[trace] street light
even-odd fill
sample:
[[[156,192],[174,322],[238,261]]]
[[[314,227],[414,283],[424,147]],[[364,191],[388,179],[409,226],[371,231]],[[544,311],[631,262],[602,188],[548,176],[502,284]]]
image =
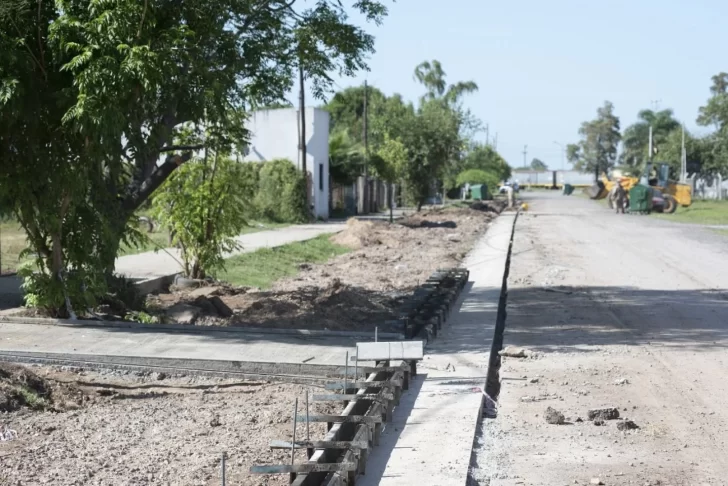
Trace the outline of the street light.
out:
[[[556,141],[553,142],[553,143],[561,147],[562,155],[562,170],[566,169],[565,168],[565,159],[566,149],[564,145]]]

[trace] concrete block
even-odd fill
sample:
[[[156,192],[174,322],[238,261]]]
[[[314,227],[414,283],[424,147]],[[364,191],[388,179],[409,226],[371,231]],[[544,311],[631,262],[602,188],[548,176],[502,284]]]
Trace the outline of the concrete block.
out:
[[[379,342],[357,343],[357,350],[356,355],[358,361],[379,361],[402,360],[410,361],[411,360],[422,360],[424,356],[424,345],[422,341],[401,341],[397,342]]]

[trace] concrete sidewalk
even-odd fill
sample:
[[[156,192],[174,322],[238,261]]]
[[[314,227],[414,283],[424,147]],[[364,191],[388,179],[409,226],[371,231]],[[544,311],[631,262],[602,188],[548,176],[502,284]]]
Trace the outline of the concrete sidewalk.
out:
[[[169,248],[164,251],[148,252],[120,257],[116,261],[116,272],[138,282],[151,281],[170,277],[182,271],[180,254],[177,249]],[[242,253],[251,252],[260,249],[280,246],[290,243],[308,240],[324,234],[330,234],[342,231],[345,227],[346,223],[323,223],[317,224],[291,226],[279,229],[241,235],[236,240],[243,246],[240,250],[227,255],[227,257]],[[13,275],[0,278],[0,309],[9,309],[23,305],[23,294],[20,288],[22,281],[19,277]]]
[[[419,374],[410,386],[410,391],[403,394],[400,404],[395,410],[392,423],[386,424],[379,446],[371,450],[365,475],[357,480],[358,486],[419,486],[426,485],[449,486],[466,486],[473,444],[481,410],[490,348],[514,214],[506,213],[497,219],[466,259],[465,265],[470,271],[471,286],[466,289],[459,308],[426,352],[425,359],[419,369]]]
[[[323,224],[301,225],[292,226],[274,230],[264,231],[240,235],[235,239],[243,246],[240,250],[230,253],[227,257],[260,249],[280,246],[290,243],[308,240],[323,234],[336,233],[344,229],[345,223],[321,223]],[[181,258],[178,249],[169,248],[164,251],[142,253],[120,257],[116,261],[116,272],[129,278],[146,279],[171,275],[181,271]]]

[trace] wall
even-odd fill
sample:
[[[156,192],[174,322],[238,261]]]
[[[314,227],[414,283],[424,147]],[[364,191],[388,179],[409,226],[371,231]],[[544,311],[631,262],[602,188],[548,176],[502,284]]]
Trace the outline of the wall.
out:
[[[250,142],[244,160],[257,162],[283,158],[291,160],[300,170],[302,164],[298,142],[300,121],[299,112],[294,108],[285,108],[281,109],[263,110],[253,112],[246,125],[250,133]],[[309,106],[305,111],[306,125],[306,164],[311,182],[311,197],[315,218],[329,219],[329,156],[328,152],[329,134],[329,113]]]
[[[526,170],[520,169],[513,171],[511,179],[518,180],[520,185],[526,185],[530,184],[537,185],[553,185],[553,171],[549,170],[544,171]],[[594,183],[594,173],[585,173],[574,170],[556,170],[557,175],[556,179],[558,186],[567,183],[574,185],[590,185]]]
[[[724,180],[719,174],[713,177],[703,177],[699,178],[694,176],[687,181],[692,187],[694,199],[725,199],[728,194],[728,180]]]

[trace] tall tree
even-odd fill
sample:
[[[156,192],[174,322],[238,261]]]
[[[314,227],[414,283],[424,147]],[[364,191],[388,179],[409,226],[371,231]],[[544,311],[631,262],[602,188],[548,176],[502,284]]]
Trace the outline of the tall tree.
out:
[[[576,144],[567,145],[567,157],[577,170],[587,172],[606,171],[612,168],[616,163],[619,145],[621,138],[619,118],[614,113],[614,106],[610,101],[605,101],[603,106],[597,109],[597,117],[590,121],[583,122],[579,130],[581,140]]]
[[[722,131],[728,127],[728,73],[722,72],[712,77],[712,84],[710,88],[711,96],[705,106],[699,107],[699,115],[697,119],[697,123],[702,126],[712,126],[718,131]]]
[[[543,171],[548,169],[548,167],[546,163],[537,158],[533,158],[530,165],[531,169],[539,171]]]
[[[67,285],[72,290],[93,288],[91,276],[112,271],[117,251],[132,215],[178,166],[191,158],[193,148],[175,143],[180,128],[189,125],[203,125],[211,132],[204,144],[218,150],[245,141],[244,118],[249,108],[281,101],[296,79],[298,65],[303,64],[310,85],[319,96],[331,88],[331,72],[349,75],[366,67],[365,56],[373,50],[373,37],[351,23],[343,4],[337,0],[319,0],[309,7],[294,0],[208,0],[203,3],[158,1],[9,0],[0,5],[0,182],[40,259],[46,286],[56,286],[54,296],[60,296],[57,285],[66,269],[74,268],[73,276],[85,273],[82,281]],[[379,24],[387,12],[383,3],[374,0],[354,1],[352,9]]]
[[[473,81],[460,81],[454,84],[448,85],[446,79],[446,74],[439,61],[435,60],[431,61],[424,61],[416,67],[414,75],[415,79],[428,89],[423,98],[431,100],[434,99],[442,99],[451,104],[454,104],[460,101],[464,95],[476,92],[478,91],[478,85]]]
[[[671,132],[679,128],[681,124],[674,118],[672,109],[666,109],[657,112],[650,110],[643,110],[639,112],[637,122],[631,125],[624,130],[623,139],[623,151],[621,156],[624,164],[634,167],[639,167],[643,165],[649,157],[649,135],[650,127],[652,127],[653,137],[653,149],[657,151],[661,150]]]

